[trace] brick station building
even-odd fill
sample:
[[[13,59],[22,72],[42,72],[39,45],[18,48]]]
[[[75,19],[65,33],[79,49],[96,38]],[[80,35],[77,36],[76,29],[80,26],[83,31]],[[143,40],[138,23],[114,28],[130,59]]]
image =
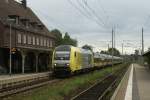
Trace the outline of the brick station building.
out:
[[[22,0],[22,2],[20,3],[13,0],[0,0],[0,70],[2,71],[6,71],[4,72],[9,73],[10,69],[9,60],[10,56],[10,46],[11,44],[12,58],[12,73],[26,73],[41,72],[48,71],[49,67],[51,63],[52,49],[55,43],[55,38],[44,25],[34,13],[27,5],[26,0]]]

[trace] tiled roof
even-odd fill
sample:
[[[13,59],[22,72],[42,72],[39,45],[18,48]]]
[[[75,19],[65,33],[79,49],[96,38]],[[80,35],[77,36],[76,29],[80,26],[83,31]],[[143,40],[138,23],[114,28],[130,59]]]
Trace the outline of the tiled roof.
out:
[[[13,0],[0,0],[0,21],[5,24],[7,24],[7,19],[9,15],[15,15],[19,16],[20,19],[29,19],[30,22],[35,22],[39,24],[40,25],[44,25],[40,20],[29,7],[25,8],[22,4],[17,2]],[[42,34],[47,36],[54,37],[45,26],[44,26],[43,30],[39,31],[39,34]],[[22,27],[20,26],[19,26],[17,27]],[[32,30],[31,28],[30,30]]]

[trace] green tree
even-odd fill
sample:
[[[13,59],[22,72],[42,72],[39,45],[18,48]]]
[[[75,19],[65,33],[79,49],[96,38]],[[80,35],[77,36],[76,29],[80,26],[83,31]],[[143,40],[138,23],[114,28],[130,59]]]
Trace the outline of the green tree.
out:
[[[140,52],[138,51],[140,50],[135,50],[135,55],[138,56]]]
[[[118,50],[115,48],[111,49],[113,48],[109,48],[107,52],[109,52],[107,53],[111,55],[113,50],[113,55],[116,56],[120,56],[120,54],[119,50]]]
[[[102,51],[99,53],[104,54],[108,54],[108,51]]]
[[[56,46],[61,45],[63,41],[62,34],[58,29],[55,29],[51,31],[52,35],[53,33],[56,39],[55,40],[55,42]]]
[[[64,37],[63,40],[63,45],[68,45],[77,46],[77,40],[71,38],[67,32],[66,32]]]
[[[135,50],[134,58],[137,62],[139,57],[140,51],[139,50]]]
[[[78,46],[78,41],[76,39],[72,39],[72,45],[74,46]]]
[[[93,53],[93,49],[92,46],[85,44],[87,45],[82,46],[83,49],[87,49],[92,51]]]
[[[64,37],[63,38],[63,44],[67,45],[71,45],[70,44],[71,39],[68,33],[65,33]]]
[[[69,34],[66,32],[64,36],[65,37],[62,37],[62,33],[57,29],[55,29],[50,32],[54,35],[56,39],[55,38],[55,43],[56,45],[54,46],[64,45],[68,45],[77,46],[77,42],[78,43],[76,39],[71,38]]]

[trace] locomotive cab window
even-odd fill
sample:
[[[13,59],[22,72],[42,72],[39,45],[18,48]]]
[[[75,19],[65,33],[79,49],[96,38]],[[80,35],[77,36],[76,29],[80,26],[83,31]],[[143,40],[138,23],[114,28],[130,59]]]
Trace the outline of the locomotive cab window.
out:
[[[76,51],[74,55],[76,58],[77,54]]]
[[[69,52],[67,53],[68,52],[64,53],[58,53],[56,52],[55,56],[55,60],[69,60],[70,58],[70,53]]]

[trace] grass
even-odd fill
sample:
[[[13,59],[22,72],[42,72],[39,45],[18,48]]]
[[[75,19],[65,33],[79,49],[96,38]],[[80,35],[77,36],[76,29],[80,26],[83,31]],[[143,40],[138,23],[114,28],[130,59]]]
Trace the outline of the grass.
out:
[[[42,87],[37,89],[35,89],[26,93],[19,94],[15,96],[8,99],[9,100],[63,100],[69,98],[78,92],[88,87],[104,77],[105,76],[109,74],[110,72],[111,74],[112,69],[110,68],[106,68],[104,69],[99,71],[95,71],[88,74],[72,77],[73,78],[63,79],[62,81],[55,83],[50,84],[47,86]],[[114,66],[113,71],[116,71],[120,69],[121,68],[123,68],[120,66],[126,66],[124,65],[119,65],[115,67]]]

